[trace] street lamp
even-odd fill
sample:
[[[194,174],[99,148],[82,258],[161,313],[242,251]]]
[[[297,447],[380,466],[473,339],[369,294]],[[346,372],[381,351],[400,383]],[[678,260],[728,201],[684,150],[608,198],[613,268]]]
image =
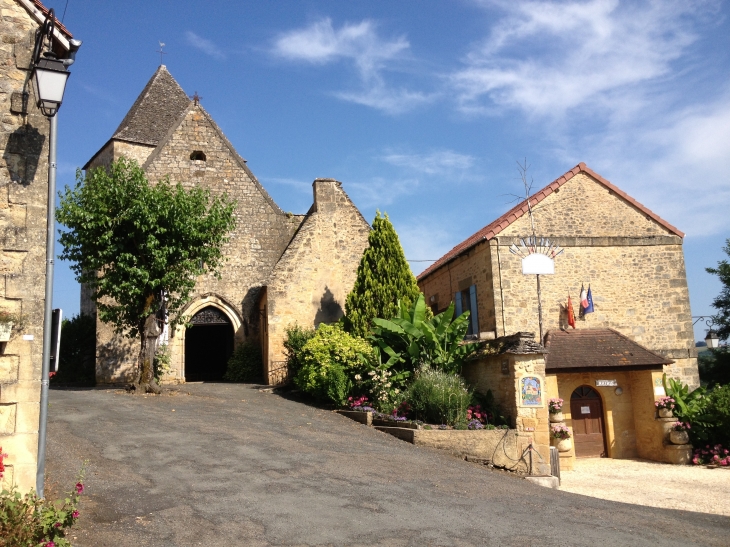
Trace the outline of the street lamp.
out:
[[[57,113],[62,103],[67,80],[70,73],[66,68],[75,61],[75,53],[82,43],[77,40],[70,40],[69,59],[58,60],[52,48],[55,26],[55,10],[50,9],[46,20],[37,33],[32,59],[32,79],[37,105],[44,116],[48,117],[50,122],[47,209],[46,272],[42,360],[41,387],[36,488],[39,497],[44,498],[44,484],[49,381],[52,328],[52,313],[55,237],[55,204],[57,136]],[[41,53],[47,40],[48,51]]]
[[[708,348],[714,349],[719,347],[719,337],[717,333],[711,327],[706,334],[705,341]]]

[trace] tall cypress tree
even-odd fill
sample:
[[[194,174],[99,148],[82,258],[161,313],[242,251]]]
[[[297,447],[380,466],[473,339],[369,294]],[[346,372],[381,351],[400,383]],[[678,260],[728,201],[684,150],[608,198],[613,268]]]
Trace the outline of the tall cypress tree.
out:
[[[357,278],[353,288],[346,300],[345,309],[345,328],[352,334],[365,337],[370,331],[372,319],[376,317],[390,319],[396,315],[399,301],[410,308],[417,298],[420,292],[415,278],[406,259],[397,235],[387,215],[382,216],[378,210],[372,225],[372,229],[369,235],[369,247],[365,250],[357,271]]]

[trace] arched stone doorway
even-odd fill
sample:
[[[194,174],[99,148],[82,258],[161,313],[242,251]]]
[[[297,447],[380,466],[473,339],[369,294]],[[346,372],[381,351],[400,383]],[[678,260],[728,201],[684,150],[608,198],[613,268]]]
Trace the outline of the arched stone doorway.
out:
[[[605,429],[602,400],[598,392],[590,386],[583,385],[574,390],[571,396],[570,405],[576,457],[603,457],[607,456],[605,440]]]
[[[189,382],[198,381],[221,381],[226,370],[227,363],[233,352],[234,346],[234,327],[226,314],[214,306],[208,306],[193,315],[191,319],[192,326],[187,328],[185,332],[185,381]]]

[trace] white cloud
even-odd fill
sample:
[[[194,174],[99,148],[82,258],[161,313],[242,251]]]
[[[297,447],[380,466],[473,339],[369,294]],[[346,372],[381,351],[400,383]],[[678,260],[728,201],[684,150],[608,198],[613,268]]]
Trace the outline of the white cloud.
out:
[[[429,175],[448,174],[452,174],[468,170],[474,165],[474,157],[472,156],[458,153],[451,150],[439,150],[428,154],[411,154],[389,153],[381,157],[384,161],[392,165],[414,171],[424,173]]]
[[[322,65],[343,60],[351,62],[356,69],[361,85],[361,89],[335,92],[335,96],[341,99],[371,107],[392,114],[404,112],[433,99],[434,95],[411,91],[401,88],[393,88],[386,83],[382,73],[387,69],[392,70],[394,62],[402,60],[410,45],[404,36],[386,39],[378,35],[375,24],[371,21],[365,20],[355,24],[346,23],[338,29],[334,28],[331,19],[327,18],[315,22],[307,27],[282,34],[276,39],[272,49],[273,54],[282,58],[293,61],[303,61],[311,64]]]
[[[411,195],[415,193],[418,189],[420,184],[417,179],[386,179],[379,177],[375,177],[366,182],[347,182],[345,187],[359,208],[364,209],[372,207],[383,207],[393,203],[402,196]]]
[[[222,50],[210,40],[202,37],[191,31],[186,31],[185,35],[187,43],[211,57],[222,60],[226,57]]]
[[[531,114],[554,116],[581,106],[610,111],[622,106],[630,108],[642,103],[641,85],[670,76],[672,65],[697,38],[690,20],[708,3],[677,0],[620,3],[616,0],[592,0],[588,2],[564,1],[530,1],[526,2],[498,1],[488,3],[503,9],[508,14],[494,26],[488,39],[471,51],[465,60],[465,67],[450,75],[450,83],[457,91],[460,108],[466,111],[487,111],[495,106],[519,108]]]

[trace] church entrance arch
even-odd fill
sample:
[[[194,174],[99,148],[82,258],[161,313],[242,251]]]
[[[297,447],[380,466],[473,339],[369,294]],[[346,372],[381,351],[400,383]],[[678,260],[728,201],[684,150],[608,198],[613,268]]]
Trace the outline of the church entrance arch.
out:
[[[607,456],[602,400],[598,392],[590,386],[584,385],[575,389],[571,395],[570,405],[575,447],[575,454],[577,458],[586,457],[603,457]]]
[[[213,306],[207,306],[193,315],[190,321],[192,325],[185,330],[185,381],[189,382],[198,381],[221,381],[226,370],[227,363],[233,352],[234,346],[234,327],[231,321],[224,312]]]

